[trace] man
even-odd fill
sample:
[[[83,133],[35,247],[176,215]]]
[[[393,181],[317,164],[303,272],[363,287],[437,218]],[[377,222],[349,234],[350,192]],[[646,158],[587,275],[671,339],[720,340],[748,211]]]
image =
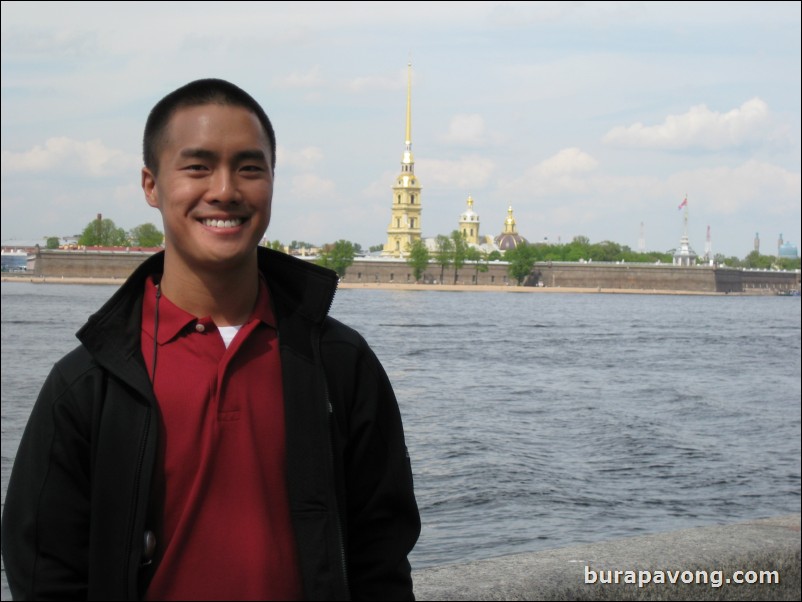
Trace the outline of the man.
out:
[[[162,213],[166,249],[144,263],[78,333],[81,345],[54,366],[32,411],[10,478],[3,518],[3,554],[9,584],[15,598],[168,599],[412,599],[409,554],[419,535],[420,523],[399,411],[387,374],[359,334],[326,315],[336,288],[336,273],[257,246],[270,221],[276,146],[272,125],[257,101],[231,83],[212,79],[194,81],[164,97],[152,110],[145,127],[142,184],[147,202]]]

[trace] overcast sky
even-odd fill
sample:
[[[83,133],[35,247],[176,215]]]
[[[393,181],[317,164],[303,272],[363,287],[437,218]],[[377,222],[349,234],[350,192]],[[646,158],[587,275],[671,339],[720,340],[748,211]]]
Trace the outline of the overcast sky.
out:
[[[800,247],[800,22],[800,2],[68,2],[2,2],[2,242],[78,234],[99,212],[126,229],[151,221],[161,229],[160,213],[146,205],[140,187],[142,127],[152,104],[176,87],[200,77],[221,77],[242,86],[263,104],[275,127],[279,143],[270,240],[324,243],[346,238],[365,247],[386,242],[394,183],[404,148],[407,62],[412,61],[412,148],[422,189],[422,230],[425,238],[452,232],[470,194],[484,234],[499,234],[511,205],[521,234],[532,241],[568,242],[579,234],[595,242],[610,240],[638,250],[642,234],[646,250],[666,251],[677,247],[683,230],[683,212],[677,209],[687,194],[691,246],[702,254],[709,225],[713,252],[745,257],[759,232],[762,254],[776,254],[778,236]]]

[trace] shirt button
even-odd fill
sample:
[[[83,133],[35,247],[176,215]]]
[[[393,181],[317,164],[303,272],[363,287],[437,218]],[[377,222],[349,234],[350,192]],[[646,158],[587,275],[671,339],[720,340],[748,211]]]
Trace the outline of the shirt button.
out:
[[[197,323],[195,326],[195,330],[200,333],[203,333],[205,330],[205,326],[202,324],[201,323]]]

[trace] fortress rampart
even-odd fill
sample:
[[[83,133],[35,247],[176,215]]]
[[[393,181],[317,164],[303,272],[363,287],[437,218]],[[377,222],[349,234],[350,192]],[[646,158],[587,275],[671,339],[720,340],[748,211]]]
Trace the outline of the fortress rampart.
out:
[[[672,265],[652,264],[542,262],[536,264],[526,284],[530,286],[666,291],[686,291],[704,293],[759,293],[770,294],[782,291],[799,290],[801,273],[763,270],[750,270],[705,266],[682,267]],[[56,278],[125,278],[153,252],[142,250],[55,250],[39,249],[28,258],[28,275]],[[342,281],[351,284],[411,284],[415,282],[412,267],[402,260],[381,258],[357,258],[347,270]],[[515,282],[508,274],[506,262],[488,262],[486,271],[478,271],[474,263],[467,263],[458,271],[456,284],[469,285],[515,286]],[[441,267],[431,262],[421,281],[428,284],[441,284]],[[454,284],[454,270],[452,266],[442,271],[442,284]]]

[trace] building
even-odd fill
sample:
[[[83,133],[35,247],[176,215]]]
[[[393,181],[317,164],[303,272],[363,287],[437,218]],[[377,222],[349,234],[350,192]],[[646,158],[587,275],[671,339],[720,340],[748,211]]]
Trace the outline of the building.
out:
[[[474,201],[469,194],[467,201],[467,209],[461,214],[459,224],[459,230],[467,243],[474,245],[480,244],[480,233],[479,235],[480,220],[479,215],[474,212],[473,207]]]
[[[515,220],[513,216],[513,211],[512,206],[508,206],[508,215],[504,223],[504,228],[502,232],[495,237],[494,241],[498,249],[502,252],[511,249],[523,244],[527,244],[527,240],[518,233]]]
[[[405,255],[413,242],[421,239],[421,185],[414,173],[414,159],[411,147],[411,64],[408,64],[408,84],[406,110],[406,125],[405,148],[401,163],[401,172],[396,179],[392,188],[393,192],[391,219],[387,231],[387,240],[381,255],[399,257]]]
[[[680,205],[679,209],[684,208],[683,229],[683,233],[680,240],[680,245],[673,257],[673,265],[686,267],[695,265],[698,256],[690,246],[688,234],[688,202],[686,197]]]

